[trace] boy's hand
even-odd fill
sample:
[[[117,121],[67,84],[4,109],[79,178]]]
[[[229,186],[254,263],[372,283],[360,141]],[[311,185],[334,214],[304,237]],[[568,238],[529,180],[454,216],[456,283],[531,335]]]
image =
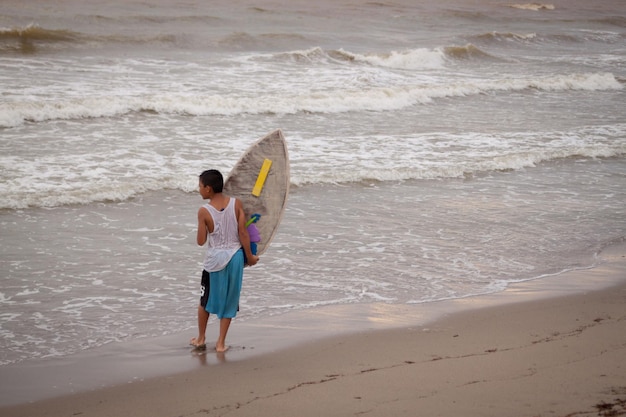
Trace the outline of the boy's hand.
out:
[[[259,257],[255,255],[251,255],[253,256],[247,258],[247,264],[245,265],[251,266],[255,265],[259,261]]]

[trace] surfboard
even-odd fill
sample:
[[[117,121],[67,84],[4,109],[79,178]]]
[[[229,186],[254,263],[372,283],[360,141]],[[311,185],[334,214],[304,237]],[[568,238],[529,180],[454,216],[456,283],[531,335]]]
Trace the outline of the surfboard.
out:
[[[281,130],[277,129],[263,137],[249,147],[234,166],[227,177],[224,186],[224,194],[241,199],[246,215],[246,219],[250,219],[255,213],[260,215],[259,220],[254,224],[258,230],[261,239],[257,244],[257,255],[261,255],[267,250],[277,231],[285,210],[290,186],[290,170],[288,152],[286,142]]]

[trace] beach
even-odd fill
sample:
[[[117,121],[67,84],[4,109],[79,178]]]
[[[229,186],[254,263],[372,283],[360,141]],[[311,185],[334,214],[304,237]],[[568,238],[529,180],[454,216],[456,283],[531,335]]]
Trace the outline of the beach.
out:
[[[347,332],[286,347],[274,346],[273,351],[247,356],[240,351],[228,351],[222,356],[209,349],[206,354],[209,363],[189,371],[134,381],[60,397],[0,409],[7,416],[191,416],[198,415],[221,416],[329,415],[422,416],[617,416],[626,414],[626,273],[626,245],[611,247],[604,255],[601,265],[593,269],[571,272],[539,282],[522,283],[500,294],[450,301],[454,306],[445,306],[446,314],[428,323],[384,329]],[[312,311],[311,323],[325,322],[333,326],[326,313]],[[287,322],[273,328],[281,332],[291,332]],[[307,324],[300,321],[299,325],[306,330]]]

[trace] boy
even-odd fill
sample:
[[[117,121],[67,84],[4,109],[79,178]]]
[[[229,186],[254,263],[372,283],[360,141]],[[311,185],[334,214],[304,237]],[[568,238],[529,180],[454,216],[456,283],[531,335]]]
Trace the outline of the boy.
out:
[[[232,319],[237,313],[244,269],[244,251],[248,265],[255,265],[260,258],[250,252],[250,239],[245,225],[246,221],[244,210],[241,201],[222,193],[224,183],[222,174],[216,170],[206,170],[199,177],[199,191],[203,199],[210,201],[198,210],[197,244],[201,246],[208,242],[203,268],[201,301],[198,310],[198,338],[191,338],[191,345],[199,349],[206,348],[205,334],[210,312],[216,314],[220,322],[219,337],[215,346],[217,352],[225,352],[227,348],[225,339]]]

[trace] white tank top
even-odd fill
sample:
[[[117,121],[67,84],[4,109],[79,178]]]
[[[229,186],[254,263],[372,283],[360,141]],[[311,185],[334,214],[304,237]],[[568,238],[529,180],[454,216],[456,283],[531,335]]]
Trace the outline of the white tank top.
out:
[[[213,219],[214,227],[214,231],[208,234],[208,246],[203,267],[208,272],[214,272],[224,269],[234,254],[242,247],[239,239],[237,218],[235,212],[235,198],[231,197],[227,206],[224,210],[220,211],[209,204],[203,206],[209,213]]]

